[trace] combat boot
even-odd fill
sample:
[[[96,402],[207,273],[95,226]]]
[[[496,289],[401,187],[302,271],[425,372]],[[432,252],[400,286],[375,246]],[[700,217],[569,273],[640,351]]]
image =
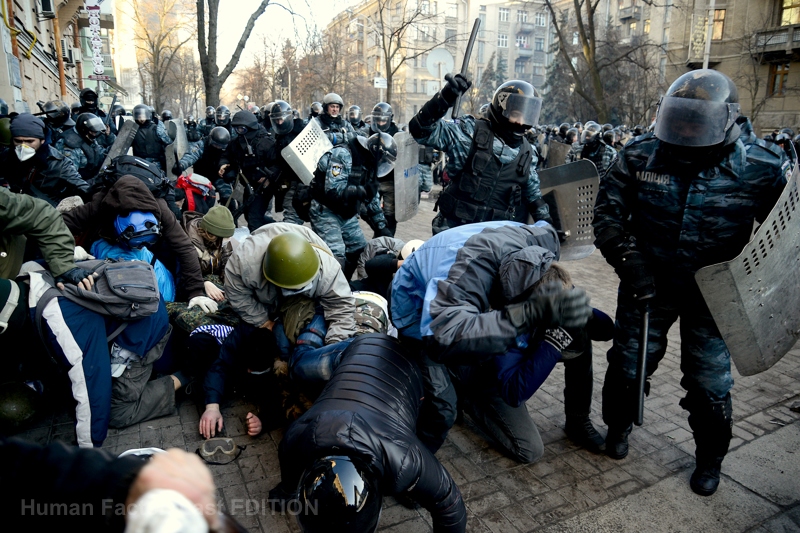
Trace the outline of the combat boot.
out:
[[[613,459],[619,460],[625,458],[629,453],[628,437],[632,430],[632,423],[625,427],[610,426],[607,435],[605,443],[606,450],[606,454]]]
[[[696,467],[690,479],[690,485],[692,490],[697,494],[703,496],[709,496],[715,493],[719,485],[720,481],[721,465],[723,457],[702,460],[698,459]]]
[[[566,434],[572,441],[581,446],[594,453],[601,453],[606,450],[605,440],[592,423],[588,415],[567,416],[566,420],[565,429]]]

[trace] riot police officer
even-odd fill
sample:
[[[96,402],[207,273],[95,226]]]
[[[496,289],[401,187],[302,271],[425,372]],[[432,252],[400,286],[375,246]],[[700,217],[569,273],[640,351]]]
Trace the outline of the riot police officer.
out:
[[[215,117],[216,111],[213,106],[207,106],[205,111],[206,115],[205,118],[201,119],[198,126],[203,136],[207,136],[210,132],[212,128],[216,126],[215,121]]]
[[[433,235],[449,228],[471,223],[498,220],[527,221],[529,213],[537,220],[550,221],[549,208],[542,198],[536,168],[539,156],[524,136],[524,132],[537,124],[542,101],[530,83],[519,80],[511,80],[500,85],[493,95],[487,119],[479,119],[466,115],[454,123],[440,120],[458,97],[469,89],[471,82],[459,74],[454,77],[447,74],[447,85],[425,104],[409,124],[409,131],[419,143],[444,151],[448,156],[447,172],[452,182],[442,193],[439,199],[439,211],[432,224]]]
[[[107,153],[107,149],[99,145],[97,138],[105,132],[105,126],[100,118],[90,113],[83,113],[77,117],[75,127],[65,132],[61,140],[56,144],[56,148],[66,156],[70,158],[80,174],[87,181],[97,176]]]
[[[732,408],[730,392],[733,385],[729,352],[701,294],[693,274],[702,267],[732,259],[747,245],[755,220],[764,220],[785,186],[790,167],[783,154],[755,139],[745,148],[740,138],[738,92],[732,81],[719,71],[704,69],[688,72],[675,80],[659,103],[655,131],[639,135],[621,150],[618,161],[600,183],[593,224],[596,237],[595,244],[621,277],[614,340],[608,355],[609,364],[603,390],[603,417],[609,428],[606,444],[607,455],[618,460],[628,455],[628,442],[637,403],[636,366],[641,340],[642,316],[645,305],[650,309],[646,373],[651,376],[666,353],[668,329],[680,317],[682,387],[688,392],[679,404],[689,412],[688,421],[696,442],[696,467],[690,481],[692,491],[705,496],[715,493],[719,484],[721,464],[731,442]]]
[[[71,117],[70,107],[65,102],[58,100],[53,100],[40,106],[44,114],[43,119],[49,130],[52,143],[55,147],[65,131],[75,126],[75,122]]]
[[[353,105],[348,108],[347,116],[350,123],[354,129],[358,131],[363,129],[366,125],[362,118],[361,112],[361,108],[357,105]]]
[[[283,221],[295,224],[303,225],[304,221],[297,213],[292,204],[295,193],[301,180],[281,155],[281,151],[293,141],[302,131],[305,126],[302,120],[294,118],[293,111],[290,104],[282,100],[278,100],[271,104],[268,120],[276,140],[276,161],[280,176],[276,184],[275,198],[276,202],[276,210],[283,213]]]
[[[162,123],[154,123],[151,108],[144,104],[137,104],[133,110],[133,117],[139,127],[132,144],[133,155],[158,164],[160,169],[164,172],[166,163],[166,157],[165,148],[173,142]]]
[[[315,118],[319,116],[319,115],[322,111],[322,103],[314,101],[311,105],[310,104],[308,119]]]
[[[260,124],[254,114],[245,110],[236,113],[229,125],[237,134],[235,138],[231,135],[231,140],[221,159],[218,175],[232,181],[241,172],[254,192],[245,202],[244,214],[251,232],[265,224],[274,221],[268,213],[269,205],[274,193],[275,184],[269,169],[275,165],[276,154],[274,137]],[[220,116],[218,108],[218,120]]]
[[[113,143],[116,138],[117,131],[115,126],[105,120],[107,114],[98,107],[98,95],[92,88],[84,88],[80,93],[80,106],[72,110],[72,117],[74,121],[80,113],[91,113],[103,120],[104,123],[107,124],[105,132],[97,137],[98,144],[108,149]]]
[[[180,176],[187,168],[192,167],[195,173],[205,177],[212,181],[220,196],[220,204],[227,205],[232,192],[232,187],[230,182],[219,175],[220,163],[223,154],[230,142],[230,135],[226,129],[221,127],[214,127],[209,135],[191,143],[189,149],[180,160],[176,162],[175,166],[172,170],[173,175]],[[187,131],[187,139],[190,132]]]
[[[171,111],[171,110],[166,109],[161,112],[161,121],[166,122],[173,119],[173,115]]]

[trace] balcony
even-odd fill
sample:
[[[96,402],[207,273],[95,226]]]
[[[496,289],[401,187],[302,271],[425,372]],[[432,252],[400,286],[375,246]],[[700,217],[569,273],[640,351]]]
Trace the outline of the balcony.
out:
[[[779,59],[784,59],[791,60],[791,55],[800,53],[800,24],[779,27],[757,32],[753,38],[753,45],[751,51],[751,55],[759,60],[759,62],[764,63]]]
[[[533,55],[533,49],[529,46],[518,46],[517,49],[517,56],[520,58],[530,59]]]
[[[519,23],[519,33],[529,33],[533,32],[535,27],[534,24],[526,22],[521,22],[523,23]]]
[[[620,21],[633,20],[641,20],[641,6],[633,6],[629,7],[623,8],[619,10],[619,17]]]

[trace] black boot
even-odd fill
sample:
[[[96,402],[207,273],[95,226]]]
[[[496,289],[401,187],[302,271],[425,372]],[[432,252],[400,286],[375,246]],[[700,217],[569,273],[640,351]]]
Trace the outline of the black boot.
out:
[[[577,444],[594,453],[600,453],[606,450],[605,440],[593,425],[588,415],[582,416],[567,416],[565,430],[568,437]]]
[[[609,428],[605,442],[605,450],[607,455],[612,458],[619,460],[625,458],[629,453],[628,437],[632,430],[632,424],[625,427],[609,426]]]
[[[345,261],[343,267],[343,272],[347,280],[350,281],[357,268],[359,258],[364,249],[364,247],[353,252],[346,253],[345,257]]]
[[[709,496],[715,493],[719,485],[720,479],[721,465],[723,458],[719,457],[709,459],[697,460],[697,465],[690,479],[690,485],[692,490],[697,494],[703,496]]]

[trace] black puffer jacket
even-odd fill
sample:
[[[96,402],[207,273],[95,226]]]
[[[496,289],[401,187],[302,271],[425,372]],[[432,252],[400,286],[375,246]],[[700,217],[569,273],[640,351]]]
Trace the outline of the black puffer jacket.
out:
[[[341,362],[315,404],[288,429],[279,447],[282,482],[282,488],[292,490],[297,487],[303,473],[316,459],[329,455],[358,455],[381,475],[383,494],[408,496],[430,511],[435,533],[465,532],[467,515],[460,491],[446,469],[416,437],[415,432],[423,391],[421,375],[416,365],[404,356],[396,339],[383,335],[362,335],[352,342],[343,354]]]
[[[226,174],[235,177],[239,169],[254,187],[262,177],[266,177],[257,169],[266,169],[274,166],[276,162],[275,137],[259,124],[257,131],[249,131],[245,134],[232,139],[219,161],[220,167],[226,164],[231,165]]]
[[[8,149],[0,154],[0,180],[5,180],[12,192],[28,194],[47,201],[55,206],[66,197],[78,195],[87,200],[89,192],[89,185],[81,176],[71,160],[52,147],[49,143],[45,143],[37,152],[35,156],[24,162],[19,160],[14,149]]]

